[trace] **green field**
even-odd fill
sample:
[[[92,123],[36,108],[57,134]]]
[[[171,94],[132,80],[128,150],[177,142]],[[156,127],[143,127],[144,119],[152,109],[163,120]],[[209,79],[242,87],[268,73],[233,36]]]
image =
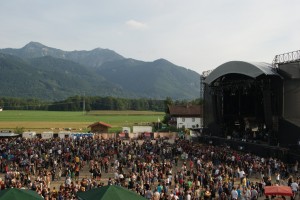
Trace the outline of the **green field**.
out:
[[[146,124],[159,121],[158,119],[162,120],[164,116],[164,112],[138,111],[92,111],[87,113],[79,112],[53,111],[17,111],[5,110],[0,113],[0,130],[12,130],[18,127],[22,127],[26,130],[44,131],[49,130],[58,130],[66,128],[71,128],[75,130],[80,130],[84,131],[88,130],[87,126],[95,122],[100,121],[110,124],[113,128],[112,127],[111,131],[116,131],[120,129],[124,126],[131,126],[137,124]]]

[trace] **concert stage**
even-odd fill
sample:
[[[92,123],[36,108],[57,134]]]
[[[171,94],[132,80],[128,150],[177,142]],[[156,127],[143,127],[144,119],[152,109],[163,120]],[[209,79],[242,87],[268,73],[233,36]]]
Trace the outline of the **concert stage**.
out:
[[[300,51],[287,53],[293,56],[287,56],[284,54],[276,56],[272,64],[235,61],[228,62],[221,65],[212,71],[204,75],[203,79],[204,97],[204,126],[206,130],[206,135],[205,140],[210,137],[209,141],[219,144],[226,143],[233,147],[242,147],[249,150],[254,153],[265,154],[264,156],[271,156],[275,154],[279,157],[290,155],[291,152],[298,155],[298,148],[300,150]]]

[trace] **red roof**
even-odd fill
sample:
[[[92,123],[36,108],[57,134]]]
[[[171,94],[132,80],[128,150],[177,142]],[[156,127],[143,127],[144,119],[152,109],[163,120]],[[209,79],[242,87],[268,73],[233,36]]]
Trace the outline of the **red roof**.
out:
[[[181,117],[179,116],[192,117],[203,117],[203,107],[200,105],[190,105],[186,106],[174,105],[169,105],[168,108],[169,108],[169,112],[171,116],[176,116]]]
[[[101,125],[106,127],[111,128],[112,126],[103,122],[99,121],[101,122],[96,122],[88,126],[88,128],[91,127],[98,126],[96,125]]]

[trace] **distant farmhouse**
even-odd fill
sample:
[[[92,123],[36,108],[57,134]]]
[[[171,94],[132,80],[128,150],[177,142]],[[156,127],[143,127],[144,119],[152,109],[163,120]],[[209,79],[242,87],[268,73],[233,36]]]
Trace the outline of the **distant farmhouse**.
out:
[[[112,127],[112,126],[103,122],[96,122],[88,126],[88,128],[91,128],[91,133],[108,133],[108,129]]]
[[[2,109],[4,108],[0,107],[0,112],[4,110]]]
[[[194,129],[198,129],[202,127],[203,125],[203,117],[202,106],[198,105],[188,105],[184,106],[178,105],[169,105],[168,107],[169,113],[171,117],[171,120],[169,121],[170,125],[176,126],[178,128]]]

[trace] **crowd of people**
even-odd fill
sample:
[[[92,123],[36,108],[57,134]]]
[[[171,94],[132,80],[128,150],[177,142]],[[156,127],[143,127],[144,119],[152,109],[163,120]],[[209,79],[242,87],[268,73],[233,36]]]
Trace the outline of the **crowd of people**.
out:
[[[0,172],[4,173],[0,181],[1,190],[13,187],[34,190],[45,199],[57,200],[76,199],[77,192],[82,192],[107,185],[118,185],[129,189],[149,199],[160,200],[205,200],[209,199],[232,200],[254,200],[260,197],[271,198],[264,195],[264,187],[268,185],[289,185],[296,192],[299,188],[300,180],[298,176],[298,162],[288,165],[276,158],[265,158],[243,152],[236,151],[226,146],[216,146],[198,143],[183,139],[177,139],[173,141],[160,139],[139,141],[137,140],[105,139],[89,137],[59,139],[55,138],[45,140],[41,139],[8,138],[0,139]]]

